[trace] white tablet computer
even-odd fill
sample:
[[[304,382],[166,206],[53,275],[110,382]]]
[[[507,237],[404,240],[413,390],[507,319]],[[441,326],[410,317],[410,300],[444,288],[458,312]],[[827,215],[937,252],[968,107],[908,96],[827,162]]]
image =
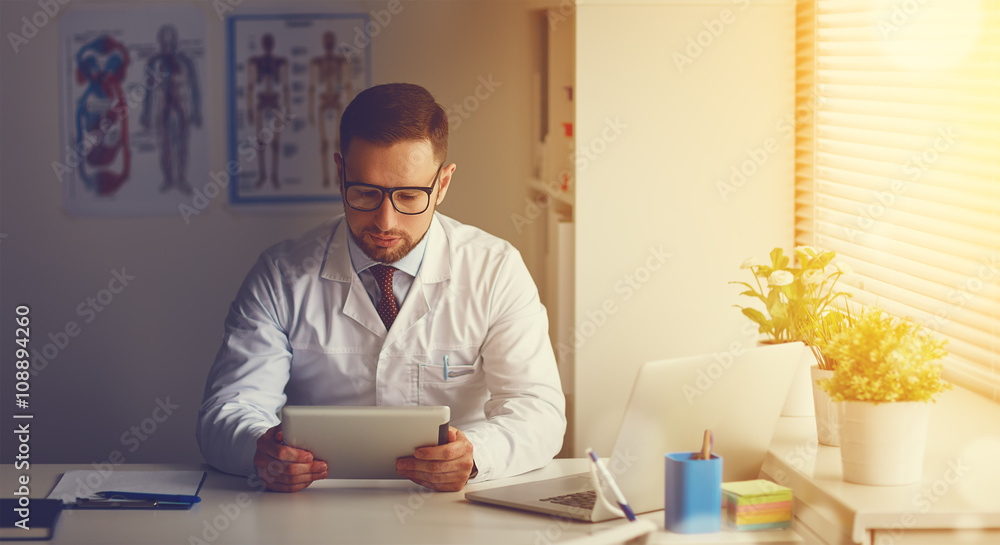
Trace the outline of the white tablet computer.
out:
[[[314,458],[328,462],[329,479],[402,479],[395,471],[397,458],[412,456],[416,448],[447,443],[451,409],[445,406],[286,406],[282,409],[282,430],[284,443],[313,452]]]

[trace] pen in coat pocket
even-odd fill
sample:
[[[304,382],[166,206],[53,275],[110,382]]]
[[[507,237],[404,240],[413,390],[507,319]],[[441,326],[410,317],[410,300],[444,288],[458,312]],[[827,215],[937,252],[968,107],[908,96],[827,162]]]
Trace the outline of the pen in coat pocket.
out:
[[[454,378],[468,375],[474,372],[474,369],[472,365],[459,365],[457,369],[454,367],[450,366],[450,357],[446,353],[443,357],[443,380],[447,382],[449,378]]]

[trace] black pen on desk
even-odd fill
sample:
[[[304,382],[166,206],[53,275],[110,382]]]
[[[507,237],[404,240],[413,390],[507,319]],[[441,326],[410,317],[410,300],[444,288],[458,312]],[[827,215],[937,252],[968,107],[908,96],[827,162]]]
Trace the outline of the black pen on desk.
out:
[[[586,452],[601,474],[616,497],[617,502],[629,521],[636,521],[636,516],[627,502],[613,477],[603,462],[589,446],[586,450]]]
[[[191,504],[200,502],[201,498],[196,495],[185,495],[163,494],[132,492],[116,491],[101,491],[96,494],[106,500],[147,500],[174,503],[184,503]]]

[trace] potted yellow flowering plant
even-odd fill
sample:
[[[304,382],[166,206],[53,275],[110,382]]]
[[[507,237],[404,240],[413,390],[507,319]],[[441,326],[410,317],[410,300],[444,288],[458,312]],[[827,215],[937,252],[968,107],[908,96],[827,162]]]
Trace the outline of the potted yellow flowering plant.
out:
[[[749,306],[734,305],[758,327],[758,332],[766,336],[765,344],[783,343],[801,341],[812,348],[818,362],[822,360],[815,342],[819,325],[837,316],[837,303],[849,297],[848,293],[835,290],[838,279],[852,271],[845,263],[834,263],[835,252],[818,250],[810,246],[801,246],[794,249],[794,262],[779,246],[770,251],[770,264],[760,264],[753,258],[747,259],[740,267],[751,271],[754,283],[740,281],[730,282],[747,288],[739,295],[754,298],[762,304],[763,310]],[[813,388],[809,369],[816,361],[806,359],[796,375],[782,411],[782,416],[810,416],[814,414]]]
[[[845,481],[860,484],[887,485],[901,485],[919,482],[921,478],[929,405],[937,395],[952,386],[941,378],[942,366],[938,361],[948,354],[944,348],[945,342],[911,320],[895,318],[878,309],[868,309],[856,318],[852,326],[832,337],[824,351],[838,362],[832,377],[818,381],[820,386],[839,407],[841,454]]]

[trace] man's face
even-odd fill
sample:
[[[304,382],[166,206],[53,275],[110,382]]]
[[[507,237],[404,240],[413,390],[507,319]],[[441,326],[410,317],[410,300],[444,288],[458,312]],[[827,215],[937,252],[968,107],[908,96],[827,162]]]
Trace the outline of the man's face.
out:
[[[442,168],[430,198],[430,204],[425,212],[415,215],[403,215],[396,210],[386,194],[378,209],[370,211],[359,211],[344,203],[346,217],[353,239],[370,259],[384,263],[394,263],[409,253],[420,241],[427,232],[436,206],[443,201],[456,165],[451,164]],[[350,144],[346,158],[346,171],[341,178],[341,193],[344,197],[344,182],[360,182],[386,188],[407,187],[431,187],[440,166],[435,159],[430,141],[404,141],[389,145],[375,144],[355,138]],[[344,159],[338,153],[335,157],[339,169],[344,169]]]

